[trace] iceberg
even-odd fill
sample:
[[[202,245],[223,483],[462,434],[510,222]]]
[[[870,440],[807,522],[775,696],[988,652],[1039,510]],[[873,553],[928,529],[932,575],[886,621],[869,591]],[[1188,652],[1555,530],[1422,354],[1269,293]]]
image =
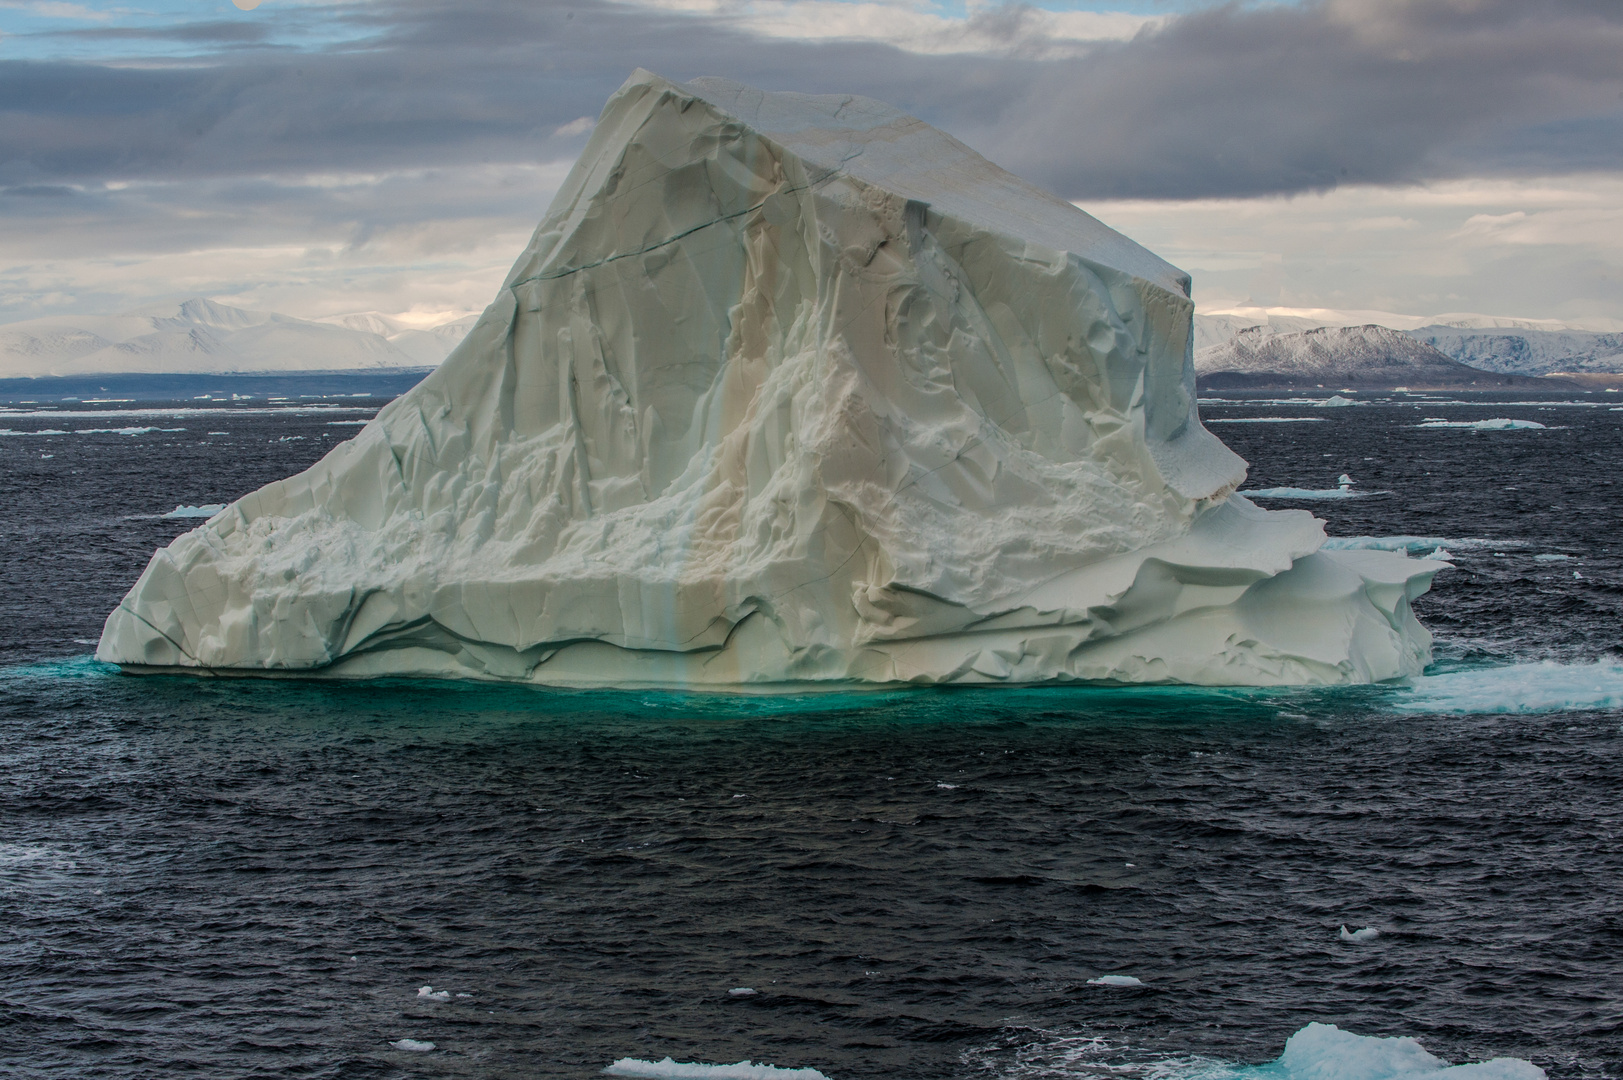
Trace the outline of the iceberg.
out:
[[[490,307],[436,371],[307,471],[249,494],[158,552],[107,621],[96,655],[127,670],[269,675],[469,677],[556,685],[784,689],[877,684],[1022,684],[1061,680],[1251,685],[1365,683],[1418,674],[1429,660],[1431,640],[1410,609],[1440,567],[1381,550],[1325,550],[1322,523],[1306,511],[1266,511],[1237,493],[1247,466],[1200,423],[1196,407],[1189,277],[1077,208],[1016,178],[925,123],[864,97],[765,93],[715,78],[678,84],[639,70],[610,98],[584,152]]]

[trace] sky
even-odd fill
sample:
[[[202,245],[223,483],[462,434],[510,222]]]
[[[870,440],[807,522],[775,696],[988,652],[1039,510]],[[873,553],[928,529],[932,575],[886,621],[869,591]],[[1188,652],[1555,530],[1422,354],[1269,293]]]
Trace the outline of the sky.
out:
[[[309,318],[370,309],[429,323],[488,304],[578,154],[605,99],[638,66],[678,80],[716,74],[767,89],[877,96],[944,129],[1010,170],[1070,200],[1191,273],[1200,310],[1261,306],[1369,309],[1419,315],[1458,311],[1577,322],[1623,318],[1623,3],[1618,0],[1304,0],[1294,3],[1115,0],[998,5],[889,0],[203,0],[0,0],[0,323],[58,314],[119,312],[191,295]]]

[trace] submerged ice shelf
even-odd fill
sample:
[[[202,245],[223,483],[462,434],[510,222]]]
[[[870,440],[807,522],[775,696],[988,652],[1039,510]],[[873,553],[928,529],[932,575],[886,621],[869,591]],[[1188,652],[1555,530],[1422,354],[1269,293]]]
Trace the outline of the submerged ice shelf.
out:
[[[312,468],[247,496],[158,553],[107,623],[97,656],[135,671],[182,668],[245,673],[462,676],[571,685],[735,687],[855,683],[1026,683],[1056,680],[1265,684],[1369,682],[1416,674],[1428,660],[1430,639],[1409,609],[1439,566],[1380,550],[1323,550],[1323,526],[1306,511],[1265,511],[1237,494],[1246,465],[1199,423],[1194,394],[1189,277],[1079,210],[1009,175],[930,126],[866,98],[766,94],[716,79],[679,84],[639,71],[610,100],[588,146],[494,302],[443,366]]]

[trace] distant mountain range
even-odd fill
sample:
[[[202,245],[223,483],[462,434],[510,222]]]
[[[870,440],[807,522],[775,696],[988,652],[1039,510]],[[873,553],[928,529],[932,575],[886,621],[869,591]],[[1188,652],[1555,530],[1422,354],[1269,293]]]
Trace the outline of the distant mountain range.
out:
[[[1195,353],[1196,378],[1202,389],[1265,387],[1294,388],[1339,388],[1488,389],[1549,387],[1574,384],[1529,376],[1485,371],[1459,362],[1433,346],[1403,332],[1372,324],[1347,327],[1318,327],[1298,332],[1283,332],[1259,325],[1242,329],[1224,343],[1206,346]]]
[[[1401,332],[1459,362],[1485,372],[1531,376],[1576,374],[1578,381],[1618,382],[1605,376],[1623,375],[1623,321],[1600,319],[1572,323],[1455,313],[1432,316],[1407,316],[1388,312],[1317,309],[1242,308],[1195,316],[1195,347],[1197,353],[1230,342],[1242,331],[1255,326],[1277,334],[1299,333],[1319,328],[1376,325]]]
[[[0,325],[0,379],[49,376],[143,374],[205,374],[334,371],[370,371],[435,367],[466,334],[478,317],[471,315],[424,329],[378,313],[361,313],[310,320],[274,313],[248,311],[198,297],[178,303],[112,316],[56,316]]]
[[[1466,386],[1489,376],[1543,376],[1572,373],[1578,382],[1623,382],[1623,322],[1612,320],[1571,323],[1454,313],[1434,316],[1409,316],[1386,312],[1247,307],[1195,316],[1196,365],[1206,383],[1217,364],[1258,384],[1262,363],[1286,382],[1317,382],[1355,384]],[[243,309],[200,298],[111,316],[56,316],[0,325],[0,380],[49,376],[89,376],[391,371],[434,368],[461,341],[478,317],[474,314],[426,328],[376,311],[308,319]],[[1437,355],[1408,348],[1409,341],[1479,372],[1475,377],[1437,365]],[[1358,329],[1357,333],[1291,338],[1327,328]]]

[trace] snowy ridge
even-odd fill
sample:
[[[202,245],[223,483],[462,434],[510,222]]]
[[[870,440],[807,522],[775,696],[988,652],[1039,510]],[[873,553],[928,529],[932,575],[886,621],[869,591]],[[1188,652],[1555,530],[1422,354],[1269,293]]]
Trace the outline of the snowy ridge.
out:
[[[1623,320],[1601,319],[1571,321],[1529,319],[1455,313],[1426,316],[1407,316],[1389,312],[1247,307],[1195,315],[1195,347],[1197,352],[1232,342],[1239,333],[1255,327],[1268,334],[1299,333],[1325,327],[1376,325],[1400,331],[1462,363],[1486,372],[1535,376],[1558,374],[1623,374]]]
[[[472,315],[430,328],[416,328],[374,313],[311,321],[280,314],[245,310],[195,297],[180,303],[114,316],[57,316],[0,325],[0,378],[127,374],[210,374],[288,371],[328,371],[433,367],[441,361],[474,323]]]
[[[1210,346],[1195,352],[1195,368],[1201,388],[1269,386],[1450,387],[1528,386],[1535,380],[1515,375],[1492,374],[1463,365],[1433,347],[1397,330],[1371,324],[1352,327],[1321,327],[1300,332],[1277,332],[1262,326],[1243,329],[1225,344]]]

